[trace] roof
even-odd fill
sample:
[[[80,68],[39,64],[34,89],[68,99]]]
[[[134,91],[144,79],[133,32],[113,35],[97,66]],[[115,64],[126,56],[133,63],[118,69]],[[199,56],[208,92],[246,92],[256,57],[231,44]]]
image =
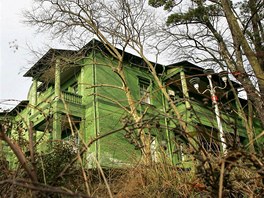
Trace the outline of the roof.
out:
[[[67,58],[69,64],[72,60],[72,63],[75,63],[76,58],[81,58],[88,55],[92,50],[96,50],[107,55],[111,55],[107,47],[103,43],[95,39],[93,39],[89,42],[79,50],[71,50],[55,49],[51,49],[31,67],[24,75],[24,77],[42,77],[38,79],[43,82],[47,79],[51,77],[50,72],[52,72],[52,66],[54,66],[54,62],[57,57]],[[207,78],[206,77],[203,72],[204,68],[202,68],[188,61],[181,61],[165,66],[165,69],[171,69],[177,67],[183,67],[183,68],[187,75],[199,75],[203,78]],[[132,65],[141,68],[148,69],[148,67],[142,58],[133,54],[126,52],[124,52],[120,49],[116,48],[120,53],[124,53],[124,61],[128,62]],[[164,68],[161,64],[154,63],[152,62],[155,66],[157,73],[162,73]],[[220,81],[218,75],[213,75],[213,77],[216,81]],[[75,68],[68,69],[68,73],[74,73]],[[238,83],[231,81],[235,87],[241,87]],[[49,79],[49,82],[53,83],[51,82],[55,79]]]
[[[28,100],[24,100],[20,101],[11,111],[0,112],[1,115],[9,115],[14,116],[21,112],[24,108],[25,109],[29,102]]]
[[[55,61],[57,56],[58,57],[67,58],[69,61],[72,57],[73,61],[72,62],[77,58],[83,57],[90,53],[92,50],[96,50],[102,52],[107,55],[110,55],[110,53],[106,47],[103,43],[95,39],[92,39],[91,41],[84,46],[79,50],[71,50],[55,49],[51,49],[36,62],[23,76],[26,77],[40,77],[40,76],[54,65],[54,61]],[[148,68],[146,64],[141,57],[132,54],[127,52],[124,52],[124,61],[126,61],[130,63],[135,66],[147,69]],[[163,65],[157,64],[156,63],[156,67],[158,70],[162,70]],[[121,53],[123,53],[123,51],[117,48],[116,49]]]
[[[202,78],[206,78],[206,74],[204,74],[204,68],[198,66],[188,61],[180,61],[182,62],[177,62],[166,66],[165,68],[168,69],[170,69],[178,67],[182,67],[186,74],[190,79],[193,76],[198,76]],[[217,73],[213,74],[213,80],[218,82],[222,80],[219,79],[221,79]],[[235,88],[240,88],[241,86],[240,84],[231,80],[232,83]]]
[[[37,61],[23,76],[26,77],[37,77],[41,75],[45,71],[50,68],[56,57],[67,57],[75,55],[78,52],[74,50],[52,49],[51,49]]]
[[[179,66],[184,66],[187,70],[187,68],[191,69],[195,69],[201,71],[204,69],[186,60],[185,60],[183,61],[182,61],[174,63],[171,64],[166,66],[166,68],[170,68],[168,69],[173,68]]]
[[[148,69],[148,67],[144,60],[140,57],[136,55],[122,50],[116,47],[115,48],[120,54],[124,53],[124,55],[123,60],[131,64],[131,65],[145,69]],[[88,54],[92,49],[95,50],[102,52],[107,55],[111,55],[109,51],[105,45],[100,41],[96,39],[93,39],[88,43],[81,49],[80,49],[78,53],[85,52],[85,54]],[[149,61],[156,67],[156,70],[162,72],[163,70],[163,65]]]

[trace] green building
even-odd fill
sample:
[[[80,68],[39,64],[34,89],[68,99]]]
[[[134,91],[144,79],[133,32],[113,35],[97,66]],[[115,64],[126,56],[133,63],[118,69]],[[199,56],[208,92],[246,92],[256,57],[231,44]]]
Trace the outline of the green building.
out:
[[[159,153],[164,153],[174,164],[188,159],[184,151],[188,138],[195,138],[208,150],[214,152],[220,150],[218,125],[212,103],[210,93],[200,94],[191,85],[189,81],[191,77],[200,76],[200,89],[205,90],[207,86],[207,80],[202,68],[186,61],[173,64],[168,66],[156,65],[156,72],[177,108],[182,120],[187,126],[189,132],[188,137],[183,133],[178,120],[146,65],[142,59],[129,53],[125,53],[122,67],[126,80],[126,84],[130,91],[132,96],[130,100],[136,108],[136,113],[141,116],[140,126],[135,126],[131,113],[131,107],[128,102],[128,98],[124,89],[124,83],[116,70],[118,63],[100,41],[92,40],[88,44],[78,51],[68,50],[51,49],[23,75],[32,78],[32,84],[29,91],[27,100],[23,101],[9,113],[1,113],[1,122],[11,121],[13,125],[8,132],[10,136],[14,136],[18,141],[20,135],[26,138],[29,130],[33,130],[35,142],[39,151],[46,152],[51,148],[53,142],[61,142],[72,145],[72,150],[85,145],[89,146],[84,155],[89,166],[93,166],[93,160],[98,160],[102,166],[108,167],[129,165],[140,160],[142,143],[135,131],[143,127],[142,133],[148,134],[152,160],[159,161],[160,157]],[[244,124],[237,110],[235,97],[229,84],[223,89],[216,90],[219,100],[220,116],[223,127],[227,148],[235,141],[243,144],[247,142],[247,136]],[[212,74],[212,82],[219,87],[225,87],[224,83],[218,75]],[[259,122],[255,120],[253,128],[255,134],[260,133],[261,129]],[[240,99],[244,109],[248,107],[247,101]],[[233,89],[239,89],[238,84],[232,82]],[[24,147],[26,153],[27,143],[20,142]],[[8,153],[7,149],[2,143],[1,147]]]

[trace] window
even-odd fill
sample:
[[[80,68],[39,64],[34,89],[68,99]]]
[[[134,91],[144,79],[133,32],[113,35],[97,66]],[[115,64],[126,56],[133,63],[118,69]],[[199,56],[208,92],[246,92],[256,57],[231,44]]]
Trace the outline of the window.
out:
[[[143,103],[150,104],[150,92],[149,92],[151,81],[148,79],[140,77],[139,80],[140,96],[140,101]]]
[[[152,136],[151,139],[150,152],[151,150],[151,158],[153,162],[157,162],[158,160],[156,148],[157,147],[156,142],[156,137]]]
[[[74,142],[75,144],[79,144],[79,136],[78,131],[79,133],[81,119],[77,117],[71,116],[69,119],[66,115],[64,116],[63,116],[61,125],[62,125],[61,139],[65,140],[63,141],[67,141]],[[69,121],[70,119],[70,123]]]
[[[170,98],[174,101],[175,99],[175,92],[172,90],[168,90],[168,94]]]
[[[172,145],[173,149],[173,153],[176,154],[176,158],[178,162],[182,162],[188,159],[188,150],[189,146],[188,143],[188,139],[184,132],[183,133],[182,129],[178,126],[172,129],[172,130],[174,137],[174,144]]]
[[[183,98],[183,93],[181,89],[179,87],[175,86],[166,85],[168,88],[167,92],[169,96],[172,100],[173,101],[176,103],[177,102],[181,102],[185,100],[183,100],[184,96]]]
[[[73,93],[78,94],[78,83],[76,82],[71,85],[70,86],[68,89],[69,92]]]
[[[198,125],[197,127],[198,131],[200,144],[206,151],[211,153],[216,154],[220,152],[220,142],[218,137],[219,133],[217,129],[213,128],[203,125]]]

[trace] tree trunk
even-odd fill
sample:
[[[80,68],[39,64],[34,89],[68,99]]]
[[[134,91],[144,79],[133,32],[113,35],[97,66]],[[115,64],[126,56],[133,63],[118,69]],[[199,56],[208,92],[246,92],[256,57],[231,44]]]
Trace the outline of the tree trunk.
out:
[[[221,0],[221,1],[230,30],[232,34],[233,40],[237,40],[238,42],[239,48],[241,45],[241,48],[245,54],[253,70],[258,81],[258,83],[260,90],[260,95],[259,92],[258,94],[256,89],[252,84],[252,83],[247,82],[250,80],[248,76],[239,76],[236,78],[240,81],[248,95],[249,99],[251,100],[255,107],[257,111],[262,124],[262,127],[264,127],[264,111],[263,113],[264,105],[263,101],[264,99],[263,95],[264,87],[264,73],[262,69],[259,61],[256,55],[256,54],[251,48],[242,30],[241,29],[239,24],[231,8],[230,1],[228,0]],[[238,68],[239,71],[244,70],[244,68]]]

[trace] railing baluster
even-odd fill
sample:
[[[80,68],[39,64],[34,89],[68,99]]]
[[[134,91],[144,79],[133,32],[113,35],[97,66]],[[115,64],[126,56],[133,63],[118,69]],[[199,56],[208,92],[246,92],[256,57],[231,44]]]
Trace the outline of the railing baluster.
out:
[[[62,95],[64,100],[68,102],[71,102],[77,104],[81,104],[82,102],[82,96],[77,94],[68,92],[66,91],[62,91]]]

